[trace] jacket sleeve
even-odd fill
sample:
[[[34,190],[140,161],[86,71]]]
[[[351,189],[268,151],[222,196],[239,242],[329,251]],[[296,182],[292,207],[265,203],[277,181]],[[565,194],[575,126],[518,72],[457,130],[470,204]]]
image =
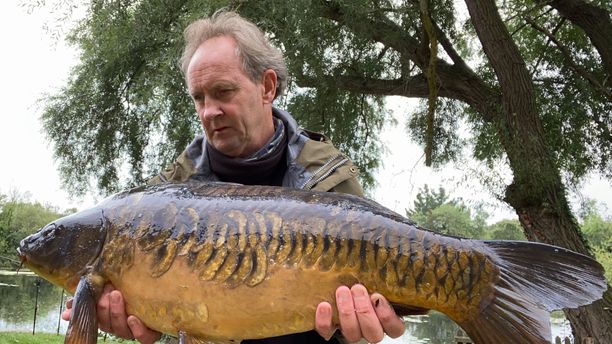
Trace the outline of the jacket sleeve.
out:
[[[321,134],[305,131],[309,139],[304,145],[296,160],[297,163],[305,168],[311,175],[309,181],[317,181],[311,184],[307,182],[305,188],[317,191],[327,192],[327,191],[347,193],[359,196],[364,196],[363,190],[358,180],[359,170],[349,158],[338,150],[327,137]]]
[[[188,180],[195,172],[195,167],[193,163],[187,156],[187,151],[183,151],[176,160],[172,163],[168,165],[165,170],[160,173],[152,178],[148,180],[147,184],[151,185],[165,182],[178,183],[184,182]]]
[[[363,190],[358,180],[358,169],[350,160],[347,164],[339,167],[325,179],[320,182],[313,187],[312,190],[319,191],[325,191],[338,192],[356,195],[359,196],[365,196]]]
[[[339,184],[330,190],[330,191],[335,192],[339,192],[344,193],[351,194],[363,197],[364,193],[362,188],[359,182],[356,177],[352,177]]]

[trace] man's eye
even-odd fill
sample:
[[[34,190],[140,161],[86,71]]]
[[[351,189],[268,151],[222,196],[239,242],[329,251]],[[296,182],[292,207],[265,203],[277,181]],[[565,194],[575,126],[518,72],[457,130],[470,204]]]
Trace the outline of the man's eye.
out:
[[[221,97],[230,95],[233,90],[234,89],[221,89],[218,91],[218,95],[221,96]]]

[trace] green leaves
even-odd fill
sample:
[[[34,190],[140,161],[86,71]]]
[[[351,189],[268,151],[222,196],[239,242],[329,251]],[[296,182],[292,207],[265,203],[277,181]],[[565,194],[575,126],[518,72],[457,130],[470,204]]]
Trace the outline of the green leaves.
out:
[[[431,190],[426,186],[422,189],[420,189],[412,210],[408,211],[408,216],[420,226],[429,230],[447,235],[464,237],[477,239],[484,237],[486,223],[485,222],[486,214],[477,211],[472,214],[472,211],[459,200],[449,200],[445,189],[441,187],[437,191]]]
[[[291,97],[287,105],[288,109],[296,118],[301,125],[312,130],[322,132],[329,136],[334,144],[343,152],[348,155],[361,170],[361,181],[366,189],[372,187],[375,182],[371,173],[379,166],[379,156],[383,149],[378,139],[378,135],[387,115],[384,109],[380,98],[354,93],[341,91],[336,88],[322,86],[318,88],[306,90]]]
[[[192,20],[207,15],[224,6],[235,9],[264,29],[274,43],[284,51],[291,78],[288,95],[277,104],[293,112],[305,127],[326,133],[361,166],[366,186],[373,185],[372,173],[379,164],[381,147],[377,140],[383,123],[388,117],[381,102],[386,95],[428,98],[424,72],[429,52],[416,2],[409,1],[367,0],[345,1],[208,1],[126,0],[92,3],[84,20],[72,30],[68,40],[80,48],[81,58],[66,86],[57,93],[45,99],[44,127],[59,162],[63,182],[72,192],[81,193],[94,188],[105,194],[143,181],[177,156],[200,129],[177,64],[182,48],[182,29]],[[581,29],[545,5],[528,0],[502,3],[499,11],[532,76],[536,89],[537,105],[544,128],[543,134],[556,165],[575,182],[594,169],[612,178],[612,125],[609,119],[612,103],[586,76],[601,77],[602,67],[597,52]],[[472,155],[492,168],[511,148],[500,143],[500,130],[507,138],[515,134],[500,129],[501,108],[498,82],[485,55],[475,55],[480,49],[474,30],[451,0],[431,2],[431,16],[440,42],[437,69],[439,97],[434,126],[433,165],[439,166],[456,159],[471,140]],[[424,109],[406,109],[413,114],[407,124],[409,134],[417,142],[424,143]]]
[[[612,219],[604,219],[598,212],[592,212],[586,216],[582,224],[581,229],[588,241],[596,258],[603,266],[606,272],[606,277],[609,282],[612,283]]]
[[[176,63],[181,50],[181,24],[185,9],[184,2],[167,1],[119,2],[96,2],[91,5],[89,14],[71,34],[68,39],[82,50],[80,62],[74,69],[68,84],[57,94],[47,98],[42,119],[47,136],[54,144],[55,157],[60,161],[60,171],[63,182],[73,192],[79,194],[91,189],[89,183],[94,182],[97,189],[103,194],[112,192],[129,185],[138,184],[157,171],[186,146],[198,128],[196,117],[184,88],[183,78]]]
[[[433,146],[432,152],[433,154],[432,167],[439,167],[450,161],[455,161],[462,152],[466,142],[458,136],[460,133],[461,117],[457,115],[463,111],[463,105],[457,101],[443,98],[438,98],[437,112],[434,118],[433,131]],[[427,104],[423,100],[419,106],[413,113],[407,125],[407,130],[415,141],[425,147],[426,139]]]
[[[10,197],[0,194],[0,256],[9,257],[9,258],[16,257],[16,250],[20,241],[28,235],[33,233],[43,226],[64,215],[52,206],[42,204],[35,202],[29,202],[24,196],[14,195]]]

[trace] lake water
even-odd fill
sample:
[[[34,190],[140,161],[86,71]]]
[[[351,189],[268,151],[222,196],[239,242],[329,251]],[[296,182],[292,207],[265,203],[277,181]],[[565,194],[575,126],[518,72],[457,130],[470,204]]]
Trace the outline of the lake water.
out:
[[[57,333],[59,323],[59,333],[65,333],[68,323],[60,320],[60,307],[65,299],[60,288],[54,286],[30,273],[21,273],[17,274],[0,271],[0,331],[11,331],[32,332],[34,321],[34,314],[35,306],[38,305],[35,332]],[[395,339],[386,338],[382,343],[389,344],[396,343],[425,344],[445,344],[455,343],[454,338],[458,330],[457,326],[445,316],[439,313],[433,313],[428,316],[411,317],[406,320],[407,329],[402,337]],[[553,337],[558,336],[563,337],[572,335],[568,322],[562,319],[553,319],[552,326]],[[35,301],[38,289],[38,302]]]

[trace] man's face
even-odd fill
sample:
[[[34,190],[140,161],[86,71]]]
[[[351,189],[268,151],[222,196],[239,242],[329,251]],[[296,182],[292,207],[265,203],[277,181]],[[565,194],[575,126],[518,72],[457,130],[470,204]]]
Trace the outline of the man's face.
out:
[[[190,94],[194,102],[197,113],[205,131],[208,143],[224,154],[233,157],[245,157],[254,153],[266,144],[273,134],[274,130],[271,107],[276,85],[276,77],[272,70],[265,71],[260,82],[253,82],[243,71],[241,62],[236,53],[236,44],[233,38],[226,36],[220,36],[208,40],[201,44],[193,56],[187,70],[187,81]]]

